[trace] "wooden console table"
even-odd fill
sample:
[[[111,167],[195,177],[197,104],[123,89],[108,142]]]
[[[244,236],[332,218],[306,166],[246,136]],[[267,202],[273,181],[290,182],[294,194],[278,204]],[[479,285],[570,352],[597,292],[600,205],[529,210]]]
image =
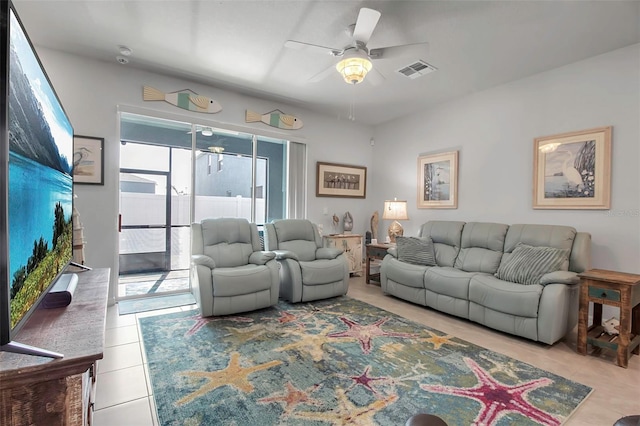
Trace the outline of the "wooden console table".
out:
[[[581,279],[579,310],[577,352],[586,356],[588,344],[601,348],[607,348],[617,351],[617,362],[620,367],[627,368],[631,353],[638,355],[640,351],[640,275],[605,270],[593,269],[578,275]],[[602,325],[602,304],[620,308],[620,327],[618,336],[611,336],[604,332]],[[589,327],[588,322],[589,302],[593,302],[593,324]]]
[[[0,424],[4,426],[43,425],[90,425],[91,421],[94,381],[94,363],[103,357],[107,300],[110,275],[110,269],[95,269],[78,273],[79,279],[71,304],[67,307],[52,309],[37,308],[14,339],[20,343],[64,354],[64,358],[58,359],[4,352],[0,353]]]
[[[366,244],[366,260],[365,279],[365,283],[368,284],[373,280],[380,281],[380,273],[371,274],[371,262],[373,259],[377,259],[381,260],[386,256],[388,247],[389,248],[393,246],[390,244],[386,244],[379,243],[375,244]]]

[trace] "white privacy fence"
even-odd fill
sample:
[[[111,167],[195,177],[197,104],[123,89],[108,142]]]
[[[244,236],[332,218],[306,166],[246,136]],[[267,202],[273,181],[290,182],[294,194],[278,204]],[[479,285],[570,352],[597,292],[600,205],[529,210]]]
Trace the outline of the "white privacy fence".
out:
[[[123,192],[120,196],[120,212],[123,226],[166,226],[166,196],[161,194],[131,193]],[[190,195],[172,195],[171,202],[171,269],[183,269],[189,267],[190,245],[190,234],[188,226],[190,225]],[[198,222],[205,218],[220,217],[240,217],[251,221],[251,199],[242,197],[196,196],[194,221]],[[165,252],[165,229],[124,229],[119,236],[119,254],[127,254]],[[256,223],[265,223],[265,199],[256,199]]]

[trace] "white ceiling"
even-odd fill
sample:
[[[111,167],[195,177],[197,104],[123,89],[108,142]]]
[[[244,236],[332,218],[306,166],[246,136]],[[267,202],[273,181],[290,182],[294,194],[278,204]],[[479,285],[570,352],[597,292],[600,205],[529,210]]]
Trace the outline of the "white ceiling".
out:
[[[282,101],[346,119],[353,101],[357,121],[368,124],[378,124],[460,96],[512,81],[619,48],[640,42],[640,1],[274,1],[98,0],[13,0],[33,44],[115,63],[119,45],[126,45],[134,51],[127,66],[146,69],[276,101]],[[342,49],[351,41],[345,28],[354,23],[361,6],[380,10],[382,16],[368,45],[369,49],[409,43],[429,42],[428,50],[418,58],[376,60],[373,65],[387,78],[380,86],[373,86],[366,81],[356,86],[346,85],[337,72],[321,82],[311,83],[307,80],[336,61],[332,56],[283,48],[284,41],[290,39]],[[413,80],[401,76],[394,71],[419,58],[436,67],[438,71]],[[202,95],[216,98],[213,91]],[[164,88],[167,92],[184,88]]]

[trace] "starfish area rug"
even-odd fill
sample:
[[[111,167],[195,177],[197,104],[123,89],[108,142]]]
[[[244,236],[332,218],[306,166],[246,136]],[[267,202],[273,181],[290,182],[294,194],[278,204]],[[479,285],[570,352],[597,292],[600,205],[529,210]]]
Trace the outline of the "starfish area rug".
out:
[[[274,307],[240,315],[202,318],[196,310],[143,318],[139,320],[160,425],[261,425],[404,425],[408,418],[418,413],[437,415],[449,425],[561,425],[593,390],[586,386],[408,320],[360,301],[345,296],[311,303],[291,304],[281,301]]]

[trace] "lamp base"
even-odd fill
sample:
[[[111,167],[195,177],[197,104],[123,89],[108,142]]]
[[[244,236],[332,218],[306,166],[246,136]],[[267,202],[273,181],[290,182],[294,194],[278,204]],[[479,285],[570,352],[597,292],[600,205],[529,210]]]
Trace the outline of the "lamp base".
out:
[[[391,243],[395,244],[397,235],[398,236],[403,236],[403,228],[401,224],[397,221],[395,221],[389,226],[388,230],[388,234],[390,238]]]

